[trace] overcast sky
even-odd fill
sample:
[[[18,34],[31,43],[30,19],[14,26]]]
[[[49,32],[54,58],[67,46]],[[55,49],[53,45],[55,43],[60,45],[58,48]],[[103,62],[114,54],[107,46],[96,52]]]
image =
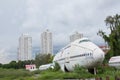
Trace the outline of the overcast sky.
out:
[[[104,30],[108,35],[109,32],[106,26],[104,21],[107,16],[110,15],[120,14],[120,0],[0,0],[0,63],[6,63],[12,60],[14,60],[16,59],[18,43],[18,39],[21,35],[23,33],[29,33],[31,36],[33,40],[33,47],[40,47],[40,34],[47,29],[49,29],[53,34],[53,42],[54,46],[58,49],[57,47],[64,45],[65,46],[68,42],[69,44],[69,36],[75,32],[76,31],[77,31],[84,34],[84,36],[89,38],[91,40],[97,44],[104,44],[104,42],[101,37],[97,36],[97,33],[99,29],[100,29]]]

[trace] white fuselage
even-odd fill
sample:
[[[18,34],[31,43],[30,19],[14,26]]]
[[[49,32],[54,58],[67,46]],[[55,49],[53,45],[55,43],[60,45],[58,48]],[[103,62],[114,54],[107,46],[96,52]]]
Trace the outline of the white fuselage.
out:
[[[98,65],[101,64],[104,59],[104,52],[98,47],[93,43],[86,38],[81,38],[83,39],[79,39],[71,43],[64,48],[59,51],[61,52],[58,52],[54,58],[53,62],[57,62],[60,66],[63,71],[65,71],[66,68],[68,71],[73,71],[75,66],[76,65],[77,65],[87,68],[93,68]]]
[[[112,57],[111,57],[108,64],[110,65],[108,66],[115,67],[116,69],[120,69],[120,56],[114,56]]]
[[[39,66],[39,70],[46,70],[50,68],[53,68],[53,64],[52,63],[48,63],[50,64],[47,64]]]

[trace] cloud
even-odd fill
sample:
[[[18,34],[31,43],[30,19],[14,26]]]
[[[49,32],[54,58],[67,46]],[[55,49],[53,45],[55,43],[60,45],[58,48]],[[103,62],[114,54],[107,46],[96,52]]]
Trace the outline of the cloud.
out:
[[[16,60],[16,55],[12,53],[9,53],[11,52],[7,50],[9,49],[0,49],[0,63],[5,64],[6,64],[13,60]]]
[[[2,50],[4,51],[0,54],[6,58],[12,55],[10,54],[13,53],[15,54],[11,56],[13,56],[17,55],[17,51],[18,41],[19,36],[23,33],[29,33],[33,39],[33,47],[37,47],[36,46],[40,47],[40,35],[45,29],[49,29],[53,34],[53,43],[55,47],[58,46],[63,46],[69,43],[69,36],[75,32],[76,31],[77,31],[84,34],[84,36],[89,38],[94,42],[98,44],[104,44],[104,42],[102,38],[98,36],[97,35],[97,31],[100,29],[104,30],[108,35],[109,31],[106,26],[104,21],[107,16],[110,15],[115,15],[117,12],[119,15],[120,11],[120,1],[106,0],[91,0],[93,1],[87,0],[16,0],[8,1],[10,0],[5,1],[1,0],[3,1],[0,1],[0,37],[1,35],[0,44],[0,51]]]
[[[59,1],[53,0],[32,0],[26,0],[26,5],[27,5],[25,13],[26,13],[26,17],[24,21],[22,26],[24,31],[32,31],[32,37],[34,33],[34,37],[40,37],[38,35],[46,29],[48,28],[53,34],[53,42],[55,46],[67,43],[69,43],[69,35],[75,32],[76,31],[83,33],[85,37],[86,36],[89,37],[91,40],[99,44],[104,44],[104,42],[98,35],[97,37],[97,33],[99,29],[103,29],[108,32],[105,28],[104,21],[107,15],[108,16],[112,10],[113,14],[114,13],[119,11],[114,11],[113,7],[117,8],[119,4],[111,0],[103,1],[105,0],[97,0],[99,1],[94,0],[90,1],[86,0],[63,0]],[[38,40],[36,40],[37,43],[37,41],[41,42]],[[36,36],[35,34],[37,34],[37,36]],[[35,38],[37,39],[39,39],[39,38]],[[36,42],[34,40],[32,41]],[[112,3],[112,8],[111,6]],[[116,4],[118,5],[115,5]]]

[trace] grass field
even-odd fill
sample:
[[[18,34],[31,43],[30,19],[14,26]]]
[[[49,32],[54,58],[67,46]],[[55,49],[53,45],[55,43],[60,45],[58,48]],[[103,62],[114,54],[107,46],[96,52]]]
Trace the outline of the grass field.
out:
[[[101,70],[102,69],[98,69],[98,73],[99,74],[95,75],[89,73],[84,70],[79,69],[81,70],[79,72],[78,68],[76,72],[76,70],[73,72],[68,72],[66,73],[59,70],[60,71],[55,71],[50,69],[45,71],[38,71],[40,70],[32,72],[22,69],[2,69],[1,67],[0,72],[0,80],[52,80],[57,79],[61,80],[66,79],[78,79],[93,78],[100,78],[101,76],[102,80],[106,80],[106,77],[109,77],[110,80],[115,80],[115,76],[120,77],[120,70],[116,70],[113,68],[105,67]]]

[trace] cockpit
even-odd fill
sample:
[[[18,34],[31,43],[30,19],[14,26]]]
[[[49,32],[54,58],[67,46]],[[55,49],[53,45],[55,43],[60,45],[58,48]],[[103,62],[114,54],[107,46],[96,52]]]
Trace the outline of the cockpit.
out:
[[[86,42],[90,42],[90,40],[86,39],[82,40],[80,40],[79,43]]]

